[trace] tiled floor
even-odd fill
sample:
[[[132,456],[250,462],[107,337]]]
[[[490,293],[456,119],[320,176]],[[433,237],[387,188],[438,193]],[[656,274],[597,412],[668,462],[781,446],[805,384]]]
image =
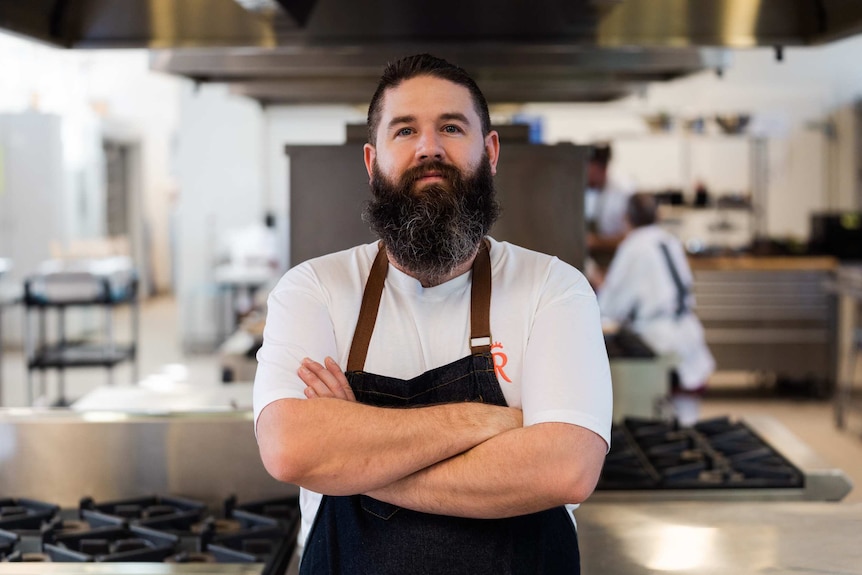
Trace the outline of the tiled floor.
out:
[[[852,414],[844,431],[835,428],[831,402],[804,398],[778,397],[772,390],[737,384],[727,385],[719,381],[711,389],[705,398],[702,408],[702,418],[726,415],[735,418],[750,415],[767,415],[776,418],[794,433],[798,438],[821,456],[825,462],[843,470],[857,486],[844,501],[849,502],[862,502],[862,413]],[[201,386],[219,385],[220,369],[218,359],[212,355],[184,356],[181,351],[174,299],[169,298],[157,298],[144,303],[141,310],[140,373],[142,377],[164,371],[167,366],[180,364],[186,366],[188,382]],[[22,353],[7,349],[2,367],[4,376],[3,406],[27,406],[26,379]],[[91,390],[106,383],[107,377],[103,369],[69,370],[67,374],[67,395],[73,399],[79,397]],[[128,364],[116,368],[116,382],[128,382],[132,376]],[[122,324],[125,318],[118,317],[118,324]],[[126,333],[119,326],[118,333]],[[49,386],[50,394],[55,389]],[[50,386],[54,378],[49,378]]]

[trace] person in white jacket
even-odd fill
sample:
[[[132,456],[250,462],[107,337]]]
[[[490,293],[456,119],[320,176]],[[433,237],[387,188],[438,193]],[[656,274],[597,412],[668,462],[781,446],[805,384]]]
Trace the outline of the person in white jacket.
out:
[[[626,217],[629,230],[619,247],[598,290],[598,300],[601,314],[603,318],[626,326],[641,337],[656,353],[671,358],[673,369],[670,388],[672,402],[677,419],[681,425],[691,425],[698,420],[700,398],[708,379],[715,369],[715,361],[706,344],[702,326],[694,312],[694,298],[691,291],[692,275],[682,244],[677,238],[657,225],[657,210],[653,195],[639,193],[631,196],[627,204]]]

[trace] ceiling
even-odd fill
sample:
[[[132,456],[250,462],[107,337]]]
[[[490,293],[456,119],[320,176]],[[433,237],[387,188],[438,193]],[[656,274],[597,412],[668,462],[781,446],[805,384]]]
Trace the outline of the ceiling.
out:
[[[498,0],[441,0],[425,4],[399,0],[26,0],[0,0],[0,28],[66,48],[151,48],[151,68],[203,82],[228,82],[232,91],[268,103],[365,103],[372,93],[384,63],[408,53],[429,52],[460,64],[478,80],[490,102],[527,102],[604,101],[622,97],[651,82],[664,81],[709,68],[721,69],[725,64],[723,51],[703,48],[774,46],[780,58],[781,47],[818,45],[862,32],[862,2],[843,0],[532,0],[528,2],[502,2]]]

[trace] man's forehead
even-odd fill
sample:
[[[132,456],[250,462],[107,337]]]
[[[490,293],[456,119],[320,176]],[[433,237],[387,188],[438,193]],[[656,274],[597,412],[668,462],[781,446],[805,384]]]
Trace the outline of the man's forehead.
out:
[[[381,114],[385,124],[390,118],[423,115],[443,116],[459,113],[465,115],[470,122],[476,122],[480,121],[473,98],[468,88],[448,80],[431,76],[420,76],[405,80],[399,84],[386,90],[383,95],[382,102]]]

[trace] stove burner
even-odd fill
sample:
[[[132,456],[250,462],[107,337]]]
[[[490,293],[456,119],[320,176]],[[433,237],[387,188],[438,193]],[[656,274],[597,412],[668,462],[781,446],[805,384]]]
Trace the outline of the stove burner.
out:
[[[19,541],[20,537],[18,534],[6,531],[0,530],[0,559],[9,555],[14,551],[16,543]]]
[[[91,561],[111,561],[146,562],[161,561],[176,551],[176,546],[179,540],[177,536],[137,526],[125,527],[102,527],[79,533],[52,536],[52,541],[44,543],[44,548],[54,561],[70,561],[74,562]]]
[[[239,532],[242,528],[240,521],[229,519],[216,519],[209,517],[195,524],[190,527],[190,533],[199,534],[207,532],[211,532],[217,535]]]
[[[44,553],[32,552],[23,553],[19,551],[17,551],[5,560],[11,562],[52,562],[51,557]]]
[[[73,519],[58,519],[52,527],[52,529],[56,534],[61,535],[73,533],[78,533],[89,530],[92,528],[87,522]]]
[[[278,526],[264,526],[246,530],[235,534],[227,535],[217,538],[207,547],[207,551],[213,554],[218,561],[247,563],[260,562],[265,562],[272,557],[275,553],[283,548],[288,548],[291,554],[295,543],[290,537],[286,537],[283,529]]]
[[[82,498],[78,506],[81,511],[94,511],[104,515],[127,520],[135,520],[139,523],[143,523],[147,520],[173,515],[187,513],[196,513],[200,515],[206,511],[206,505],[200,502],[176,497],[165,497],[154,496],[102,503],[96,503],[91,497]]]
[[[298,496],[258,501],[238,505],[234,496],[224,502],[225,516],[235,518],[245,527],[253,526],[270,521],[285,525],[291,525],[299,519],[299,504]]]
[[[718,418],[701,422],[690,428],[678,428],[675,424],[660,421],[627,418],[622,426],[613,426],[611,447],[597,489],[678,489],[803,487],[804,479],[803,474],[744,424],[731,422],[728,418]]]
[[[39,530],[45,522],[49,521],[53,516],[59,512],[59,506],[28,499],[7,499],[0,499],[0,529],[15,532],[29,530]]]
[[[265,573],[285,572],[291,558],[299,525],[299,503],[297,497],[274,499],[239,505],[233,496],[225,506],[234,516],[218,517],[208,515],[205,504],[179,498],[151,497],[99,503],[88,497],[81,500],[79,508],[60,510],[59,506],[22,499],[0,499],[0,521],[14,524],[15,529],[0,530],[0,562],[128,562],[207,563],[265,563]]]
[[[167,558],[164,563],[216,563],[216,559],[214,555],[210,553],[194,552],[183,552]]]

